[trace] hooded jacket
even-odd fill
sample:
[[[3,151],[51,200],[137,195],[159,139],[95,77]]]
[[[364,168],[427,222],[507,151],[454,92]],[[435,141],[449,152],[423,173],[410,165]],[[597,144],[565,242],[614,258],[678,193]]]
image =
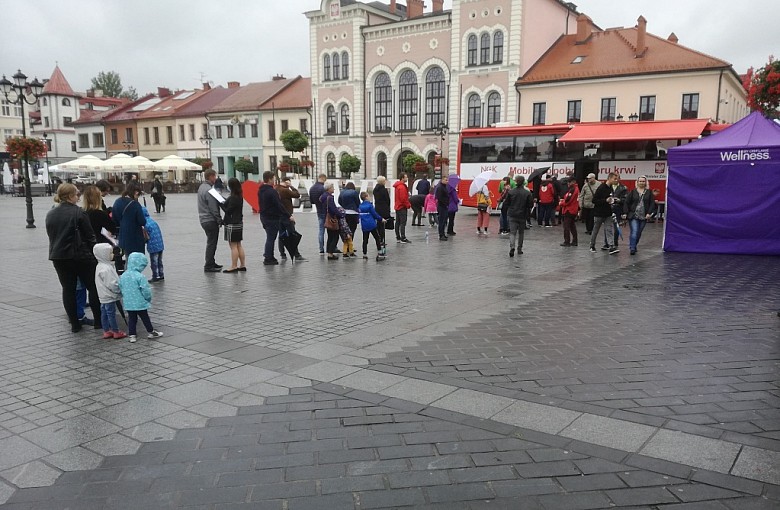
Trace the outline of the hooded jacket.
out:
[[[147,258],[143,253],[135,252],[129,255],[126,269],[119,279],[119,284],[124,304],[125,309],[129,311],[149,310],[152,298],[151,288],[146,278],[142,273],[148,264]]]
[[[143,214],[142,207],[139,202],[128,197],[124,196],[114,201],[113,208],[112,218],[119,227],[119,246],[127,253],[140,252],[145,253],[145,240],[143,234],[142,227],[146,225],[146,220]]]
[[[164,251],[164,244],[161,230],[157,222],[151,218],[147,208],[143,206],[143,213],[146,220],[146,224],[145,227],[149,235],[149,239],[147,242],[147,249],[150,254],[162,252]]]
[[[121,293],[119,283],[119,277],[116,271],[115,266],[111,258],[113,251],[113,245],[106,243],[100,243],[93,246],[93,253],[98,262],[95,272],[95,282],[100,302],[104,304],[115,302],[121,299]]]
[[[393,184],[395,192],[394,198],[395,198],[394,210],[408,209],[412,207],[409,200],[409,193],[407,185],[401,180],[399,180]]]

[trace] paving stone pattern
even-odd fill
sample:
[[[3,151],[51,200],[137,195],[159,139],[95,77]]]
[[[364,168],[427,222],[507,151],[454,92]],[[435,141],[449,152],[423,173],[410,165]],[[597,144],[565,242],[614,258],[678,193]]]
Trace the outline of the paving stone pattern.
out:
[[[602,448],[600,452],[576,441],[561,442],[557,437],[490,423],[471,424],[465,415],[443,419],[421,406],[389,398],[363,400],[359,391],[325,384],[296,390],[291,395],[267,398],[264,405],[243,407],[236,416],[211,418],[206,427],[181,430],[170,440],[147,443],[134,454],[107,457],[97,469],[65,473],[50,487],[18,490],[2,508],[12,510],[47,508],[196,508],[361,509],[411,506],[431,508],[537,508],[541,509],[633,507],[695,503],[704,508],[768,508],[772,501],[763,496],[769,489],[762,484],[733,477],[713,478],[712,474],[687,468],[669,469],[648,459]]]
[[[426,242],[423,228],[410,228],[411,245],[391,245],[387,261],[327,261],[317,256],[314,215],[296,214],[308,263],[260,266],[263,236],[257,216],[246,215],[245,243],[250,271],[235,275],[202,273],[204,236],[197,222],[194,195],[171,195],[166,214],[155,215],[164,232],[166,281],[155,285],[152,321],[166,335],[159,341],[105,342],[90,327],[72,335],[64,318],[57,279],[46,257],[45,215],[52,202],[35,198],[36,229],[24,229],[24,200],[0,196],[0,223],[4,237],[0,300],[0,504],[5,508],[372,508],[414,506],[430,508],[571,508],[683,506],[679,508],[776,508],[780,490],[778,359],[780,265],[775,258],[661,254],[661,225],[647,226],[638,256],[597,254],[559,247],[561,228],[529,230],[523,257],[508,258],[505,238],[474,236],[475,215],[459,213],[453,243]],[[228,248],[220,241],[219,259],[226,262]]]

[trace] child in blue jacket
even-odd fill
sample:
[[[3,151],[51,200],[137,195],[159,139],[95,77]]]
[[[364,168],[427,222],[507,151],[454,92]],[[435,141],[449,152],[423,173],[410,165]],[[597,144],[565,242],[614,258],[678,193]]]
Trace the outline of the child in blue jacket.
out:
[[[149,254],[150,263],[152,271],[152,279],[148,282],[153,283],[164,280],[163,254],[164,248],[163,236],[160,228],[157,222],[151,218],[147,207],[142,208],[146,223],[145,228],[148,234],[149,238],[147,242],[147,250]]]
[[[136,342],[136,331],[137,321],[140,317],[147,331],[149,339],[155,339],[164,336],[161,332],[154,329],[148,314],[152,298],[151,288],[143,273],[148,263],[146,256],[142,253],[134,252],[129,255],[126,269],[120,278],[119,284],[128,316],[128,338],[131,343]]]
[[[384,223],[386,221],[376,211],[368,196],[368,192],[361,192],[360,197],[362,201],[359,207],[361,229],[363,232],[363,240],[362,247],[364,259],[368,259],[367,250],[369,235],[373,236],[376,243],[379,256],[384,256],[380,235],[378,234],[377,222],[380,221]]]

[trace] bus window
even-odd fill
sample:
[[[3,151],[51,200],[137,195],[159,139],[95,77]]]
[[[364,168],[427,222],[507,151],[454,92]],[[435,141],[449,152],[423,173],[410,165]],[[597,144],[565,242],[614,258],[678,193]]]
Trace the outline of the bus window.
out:
[[[553,157],[553,151],[555,140],[554,136],[519,136],[515,138],[515,152],[514,161],[519,162],[551,161]]]
[[[473,138],[464,138],[462,142],[461,151],[461,163],[478,163],[503,161],[507,154],[511,154],[513,145],[513,137],[475,137]]]

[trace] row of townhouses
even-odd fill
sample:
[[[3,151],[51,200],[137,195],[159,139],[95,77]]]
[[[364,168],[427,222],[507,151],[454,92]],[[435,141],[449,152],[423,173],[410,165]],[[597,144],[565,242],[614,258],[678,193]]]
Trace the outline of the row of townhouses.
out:
[[[430,161],[441,152],[454,161],[459,133],[466,128],[511,124],[533,125],[624,120],[708,119],[717,123],[733,123],[748,114],[745,92],[739,75],[728,62],[681,45],[675,33],[662,38],[648,32],[648,22],[640,15],[634,27],[601,28],[572,3],[555,0],[453,0],[452,10],[443,9],[443,0],[433,0],[430,12],[421,0],[360,2],[356,0],[321,0],[319,8],[308,12],[311,78],[278,76],[268,81],[173,92],[164,87],[133,102],[74,93],[59,68],[55,69],[31,118],[31,136],[47,135],[51,162],[64,161],[86,153],[105,158],[121,151],[155,160],[173,153],[185,158],[210,158],[221,174],[231,177],[236,159],[250,159],[260,171],[276,168],[286,154],[278,136],[288,129],[299,129],[311,139],[309,153],[318,169],[334,177],[342,154],[360,157],[364,176],[396,175],[406,154],[419,154]],[[3,103],[0,127],[7,138],[20,128],[21,119],[11,128],[6,121],[21,113]]]

